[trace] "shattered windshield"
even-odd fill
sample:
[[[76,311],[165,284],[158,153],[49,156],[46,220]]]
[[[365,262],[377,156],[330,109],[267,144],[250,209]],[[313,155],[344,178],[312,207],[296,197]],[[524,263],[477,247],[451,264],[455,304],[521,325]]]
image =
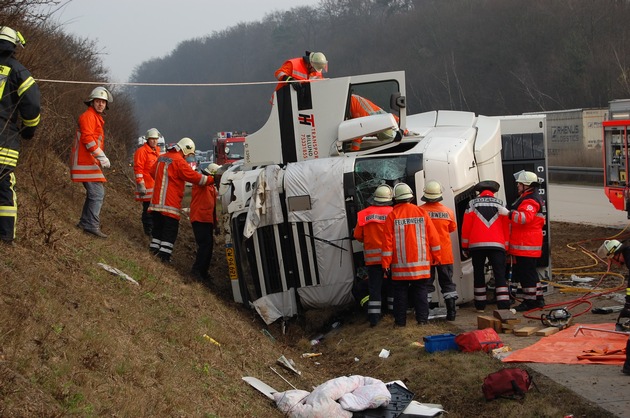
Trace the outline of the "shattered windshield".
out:
[[[369,205],[368,200],[378,186],[385,183],[391,186],[399,182],[407,182],[407,166],[409,155],[388,157],[357,159],[355,166],[354,176],[356,192],[357,205],[361,210]]]

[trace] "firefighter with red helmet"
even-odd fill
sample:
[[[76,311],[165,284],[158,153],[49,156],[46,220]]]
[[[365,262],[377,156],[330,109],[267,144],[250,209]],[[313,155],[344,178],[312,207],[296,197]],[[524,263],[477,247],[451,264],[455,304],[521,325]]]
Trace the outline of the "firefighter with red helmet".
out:
[[[16,45],[25,46],[25,40],[19,32],[7,26],[0,26],[0,178],[0,242],[11,245],[15,237],[17,218],[17,198],[15,190],[16,179],[14,171],[17,166],[22,139],[29,140],[33,138],[36,129],[40,121],[40,90],[29,72],[14,56]]]

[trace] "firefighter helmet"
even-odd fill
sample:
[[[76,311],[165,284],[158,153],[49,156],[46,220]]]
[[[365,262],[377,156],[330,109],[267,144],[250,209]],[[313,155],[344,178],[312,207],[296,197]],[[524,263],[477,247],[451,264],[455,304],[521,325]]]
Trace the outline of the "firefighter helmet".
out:
[[[397,202],[407,202],[413,199],[413,193],[411,188],[405,183],[399,183],[394,186],[394,200]]]
[[[309,62],[314,69],[319,72],[327,72],[328,66],[328,62],[324,54],[320,52],[311,52],[308,57],[309,58]]]
[[[621,242],[615,239],[610,240],[605,240],[602,244],[597,251],[597,255],[601,258],[611,257],[619,250],[621,246]]]
[[[427,182],[424,188],[423,192],[423,196],[420,200],[427,202],[438,202],[443,200],[442,193],[442,186],[438,181],[432,180]]]
[[[393,190],[388,184],[383,184],[378,186],[374,192],[370,203],[379,206],[386,206],[392,203],[393,194]]]
[[[219,165],[215,163],[212,163],[208,165],[208,166],[201,170],[202,174],[209,175],[215,175],[218,170],[220,167]]]
[[[479,193],[485,190],[489,190],[493,193],[497,193],[498,192],[500,188],[500,184],[497,182],[493,180],[485,180],[480,182],[475,185],[474,190]]]
[[[517,183],[523,184],[527,186],[532,186],[536,187],[540,185],[538,177],[535,173],[528,171],[522,170],[514,174],[515,179]]]
[[[84,103],[89,106],[91,102],[95,99],[101,99],[107,102],[106,108],[108,109],[110,103],[113,103],[113,97],[109,91],[104,87],[100,86],[93,89],[88,98]]]
[[[181,151],[185,157],[191,154],[195,154],[195,145],[192,139],[185,137],[178,141],[176,145],[177,149]]]
[[[5,41],[9,42],[15,46],[19,45],[24,46],[26,42],[24,38],[20,32],[13,29],[7,26],[0,26],[0,41]]]
[[[161,135],[159,131],[155,128],[152,128],[148,130],[145,136],[146,141],[147,140],[151,138],[158,139]]]

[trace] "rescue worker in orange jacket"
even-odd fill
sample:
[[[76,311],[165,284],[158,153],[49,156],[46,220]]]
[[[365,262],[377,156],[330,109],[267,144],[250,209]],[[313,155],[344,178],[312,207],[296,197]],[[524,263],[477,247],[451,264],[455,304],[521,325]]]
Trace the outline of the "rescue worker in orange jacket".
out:
[[[289,84],[299,93],[302,91],[302,83],[296,81],[314,80],[323,78],[323,72],[327,72],[328,62],[324,54],[320,52],[314,52],[306,51],[304,56],[290,59],[284,62],[282,66],[276,70],[275,74],[276,80],[283,81],[276,86],[276,91],[288,84]],[[295,81],[290,83],[285,82]]]
[[[498,309],[509,309],[510,304],[508,287],[506,277],[506,254],[509,236],[509,225],[503,201],[495,197],[501,186],[494,180],[486,180],[478,183],[473,189],[478,193],[477,197],[470,200],[463,219],[461,235],[461,244],[464,257],[472,257],[474,284],[474,306],[479,311],[483,311],[487,303],[487,291],[485,270],[486,260],[491,264],[495,283],[495,293]]]
[[[16,179],[14,171],[18,161],[22,139],[29,140],[33,138],[36,129],[40,121],[40,91],[29,71],[14,57],[16,45],[24,46],[25,41],[21,33],[7,26],[0,26],[0,242],[11,246],[15,237],[17,218],[17,196],[15,190]]]
[[[434,265],[431,270],[431,276],[428,283],[428,302],[431,303],[431,295],[435,290],[434,282],[436,275],[447,310],[446,320],[453,321],[456,317],[456,301],[458,297],[456,286],[452,279],[453,275],[453,263],[454,261],[452,249],[451,235],[457,228],[454,213],[450,208],[440,203],[443,199],[442,192],[442,186],[438,181],[432,180],[426,183],[421,200],[427,202],[420,206],[428,213],[438,233],[440,242],[440,264]]]
[[[393,313],[396,326],[405,326],[409,292],[415,305],[415,313],[418,324],[424,324],[428,323],[429,307],[427,293],[432,264],[436,265],[441,263],[439,256],[440,248],[439,235],[428,214],[424,209],[412,203],[413,193],[410,187],[404,183],[397,183],[394,188],[394,196],[395,206],[386,219],[383,246],[382,265],[384,269],[391,269],[392,286],[394,295]]]
[[[156,128],[150,128],[145,135],[145,142],[142,146],[138,148],[134,154],[134,169],[136,185],[135,200],[142,202],[142,212],[141,219],[145,235],[151,236],[152,227],[153,225],[152,215],[147,212],[154,192],[154,185],[153,172],[150,172],[150,168],[154,165],[160,155],[161,150],[157,144],[161,133]]]
[[[357,223],[353,235],[356,240],[363,243],[363,249],[364,259],[368,274],[368,285],[369,297],[367,309],[370,326],[374,326],[380,321],[381,315],[382,291],[384,273],[381,262],[382,256],[382,244],[385,221],[388,215],[392,210],[393,189],[389,186],[384,184],[377,187],[373,195],[369,200],[370,206],[360,211],[357,215]]]
[[[85,102],[88,107],[86,111],[79,117],[77,129],[71,152],[71,178],[73,182],[81,182],[86,190],[86,196],[80,220],[77,226],[86,232],[101,238],[108,238],[101,230],[100,219],[100,213],[104,200],[105,195],[104,182],[107,182],[102,170],[110,167],[110,162],[105,153],[104,116],[106,110],[113,101],[112,96],[105,87],[95,87]]]
[[[524,295],[523,302],[514,308],[518,311],[525,311],[545,306],[541,284],[537,271],[537,261],[542,256],[543,234],[543,228],[546,222],[545,218],[546,210],[544,201],[537,190],[540,185],[538,177],[535,173],[522,170],[514,174],[516,180],[519,197],[506,211],[510,222],[509,254],[515,257],[515,262],[513,266],[513,278],[520,283]]]
[[[153,197],[148,210],[152,213],[153,221],[152,239],[150,245],[150,251],[158,256],[160,260],[166,263],[170,262],[178,232],[182,201],[186,182],[201,186],[210,186],[214,184],[214,179],[193,170],[185,158],[195,153],[195,144],[191,139],[184,137],[159,158],[150,170],[154,175],[155,184]]]
[[[196,257],[190,273],[197,279],[202,281],[206,281],[210,280],[209,271],[214,245],[213,232],[219,233],[216,206],[217,192],[215,186],[201,186],[195,183],[192,187],[189,217],[193,231],[197,247]],[[219,169],[219,165],[213,163],[201,171],[202,174],[214,179],[215,173]]]
[[[379,114],[388,114],[384,110],[370,100],[356,94],[351,94],[349,110],[350,118],[351,119]],[[394,130],[389,130],[377,133],[377,138],[383,141],[393,139],[395,135]],[[352,139],[350,150],[353,151],[360,151],[363,137]],[[399,118],[397,115],[393,115],[397,123],[399,123]]]

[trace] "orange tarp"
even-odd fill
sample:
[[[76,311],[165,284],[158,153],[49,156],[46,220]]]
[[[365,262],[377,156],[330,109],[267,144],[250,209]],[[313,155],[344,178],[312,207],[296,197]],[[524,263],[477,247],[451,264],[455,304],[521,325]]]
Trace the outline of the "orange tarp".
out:
[[[582,329],[574,336],[579,326],[611,331],[615,330],[615,323],[605,324],[576,324],[551,336],[541,338],[539,341],[528,347],[513,352],[501,361],[506,362],[524,362],[570,364],[597,364],[622,365],[626,359],[625,351],[628,335]]]

